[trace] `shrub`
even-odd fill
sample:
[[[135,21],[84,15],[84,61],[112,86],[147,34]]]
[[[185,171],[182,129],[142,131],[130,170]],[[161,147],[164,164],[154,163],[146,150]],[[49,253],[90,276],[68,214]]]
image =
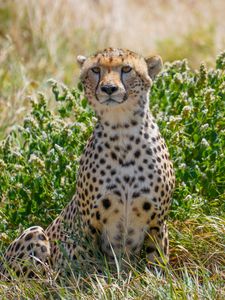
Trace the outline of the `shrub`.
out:
[[[45,227],[51,222],[70,199],[75,190],[78,159],[91,132],[96,119],[82,95],[81,86],[71,90],[55,81],[51,81],[54,97],[57,103],[57,112],[50,112],[44,95],[40,94],[37,101],[32,100],[32,112],[24,121],[23,126],[17,126],[0,145],[0,195],[1,199],[0,216],[0,231],[4,233],[1,240],[6,243],[18,234],[18,225],[25,227],[37,224]],[[179,61],[166,65],[164,70],[157,78],[151,91],[150,108],[158,121],[162,134],[165,138],[176,169],[177,186],[174,196],[171,217],[185,219],[196,214],[220,214],[224,208],[224,153],[225,73],[225,53],[221,53],[217,60],[215,70],[207,70],[203,64],[198,72],[190,71],[186,61]]]

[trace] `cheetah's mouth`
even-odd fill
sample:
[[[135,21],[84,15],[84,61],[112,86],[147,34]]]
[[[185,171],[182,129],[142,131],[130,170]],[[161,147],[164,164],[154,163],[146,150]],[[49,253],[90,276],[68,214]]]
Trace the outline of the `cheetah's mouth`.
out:
[[[107,99],[103,102],[101,103],[106,105],[109,106],[118,105],[124,102],[126,99],[122,99],[122,101],[118,101],[110,97],[110,98]]]
[[[117,101],[112,98],[109,98],[103,102],[104,104],[109,105],[114,105],[119,104]]]

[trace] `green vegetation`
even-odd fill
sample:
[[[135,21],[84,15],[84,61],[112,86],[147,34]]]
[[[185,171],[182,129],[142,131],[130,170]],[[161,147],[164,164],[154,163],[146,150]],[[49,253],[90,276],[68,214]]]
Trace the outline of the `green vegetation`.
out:
[[[112,274],[106,269],[102,275],[90,274],[86,277],[66,279],[63,284],[57,281],[50,284],[44,280],[24,282],[18,279],[12,283],[1,283],[0,290],[3,299],[11,299],[19,296],[28,299],[34,299],[37,294],[44,299],[129,299],[221,299],[225,297],[224,277],[225,271],[224,237],[225,225],[224,215],[225,211],[224,169],[225,161],[224,151],[225,147],[225,51],[217,58],[215,70],[209,70],[202,64],[199,70],[194,72],[189,69],[186,61],[179,61],[166,65],[163,72],[157,77],[151,92],[150,107],[159,124],[162,134],[165,138],[176,170],[177,185],[169,218],[170,238],[170,265],[164,268],[164,274],[152,273],[147,270],[143,272],[131,267],[129,274],[120,273]],[[42,94],[36,99],[31,100],[32,108],[30,115],[25,118],[23,125],[15,127],[0,145],[0,199],[0,227],[2,252],[11,240],[20,233],[18,231],[34,224],[46,227],[69,200],[75,189],[78,161],[96,120],[93,113],[82,95],[82,87],[71,90],[55,81],[51,81],[52,89],[57,104],[54,113],[48,106],[49,101]]]

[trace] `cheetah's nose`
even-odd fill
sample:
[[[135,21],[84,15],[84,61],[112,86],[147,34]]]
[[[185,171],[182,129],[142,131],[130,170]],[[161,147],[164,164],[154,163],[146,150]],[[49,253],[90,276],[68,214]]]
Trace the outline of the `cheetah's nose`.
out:
[[[110,95],[117,91],[118,89],[118,87],[114,85],[108,84],[106,85],[101,86],[101,90],[107,94]]]

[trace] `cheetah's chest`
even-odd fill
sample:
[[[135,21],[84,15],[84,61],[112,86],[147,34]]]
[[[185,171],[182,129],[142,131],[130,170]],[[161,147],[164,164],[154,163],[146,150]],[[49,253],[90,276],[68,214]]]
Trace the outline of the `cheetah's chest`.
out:
[[[94,138],[89,144],[82,159],[77,187],[81,211],[85,213],[84,219],[88,220],[87,211],[90,212],[91,220],[91,224],[102,232],[101,238],[102,242],[102,247],[105,252],[109,252],[109,242],[114,246],[115,251],[125,247],[132,251],[139,251],[150,223],[154,224],[154,219],[156,215],[165,214],[169,205],[171,168],[164,142],[156,131],[146,134],[126,134],[120,136],[114,133],[107,135],[103,133],[96,139]]]

